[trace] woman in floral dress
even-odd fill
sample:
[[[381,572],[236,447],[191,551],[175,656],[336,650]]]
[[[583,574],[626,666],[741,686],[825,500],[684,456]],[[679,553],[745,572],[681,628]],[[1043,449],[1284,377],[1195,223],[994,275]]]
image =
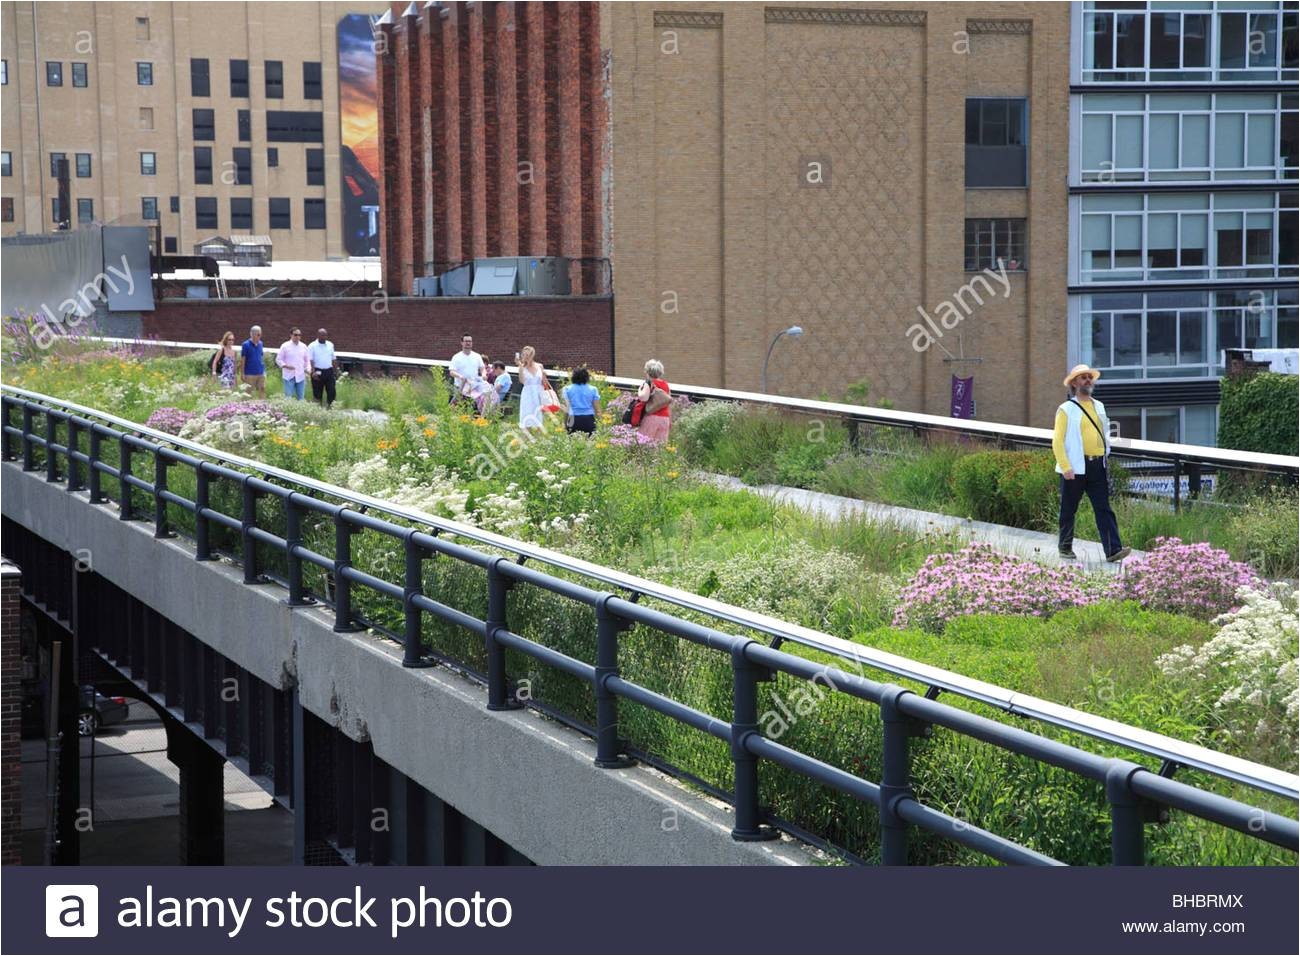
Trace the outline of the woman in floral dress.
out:
[[[214,355],[211,364],[211,374],[218,379],[222,387],[229,389],[233,389],[235,381],[236,362],[235,355],[235,339],[232,331],[227,331],[223,336],[219,349]]]

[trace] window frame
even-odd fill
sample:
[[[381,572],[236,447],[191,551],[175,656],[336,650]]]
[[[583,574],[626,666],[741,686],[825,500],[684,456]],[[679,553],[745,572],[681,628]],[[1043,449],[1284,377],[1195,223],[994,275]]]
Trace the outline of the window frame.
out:
[[[136,77],[138,86],[153,86],[153,63],[150,61],[136,61]]]
[[[139,165],[140,175],[153,177],[157,175],[157,155],[156,151],[139,151]]]
[[[74,174],[76,178],[93,178],[93,157],[91,153],[78,152],[74,154]],[[85,160],[85,172],[82,171],[82,163],[83,157]]]
[[[268,202],[269,214],[269,230],[281,229],[286,230],[292,230],[292,200],[288,197],[270,197]],[[277,225],[277,221],[282,221],[284,225]]]
[[[248,233],[253,233],[253,206],[251,197],[240,197],[232,196],[229,200],[230,230],[232,234],[238,230],[242,230]],[[239,225],[236,221],[237,215],[241,221],[246,221],[246,225]]]
[[[195,196],[195,228],[200,229],[205,229],[219,230],[219,209],[216,197],[208,196]],[[210,213],[211,219],[208,225],[208,217]],[[210,212],[204,211],[210,207]]]
[[[303,81],[303,99],[308,100],[323,100],[322,63],[318,61],[304,61],[302,65]]]
[[[249,61],[245,59],[233,59],[229,59],[230,84],[230,96],[233,98],[246,99],[250,98],[249,77]]]
[[[141,216],[144,221],[149,222],[155,222],[160,221],[160,210],[158,206],[158,200],[156,196],[141,196]],[[152,205],[153,216],[148,215]]]
[[[193,154],[194,158],[194,181],[196,185],[213,185],[213,147],[207,146],[195,146]],[[206,159],[206,163],[200,163],[201,156]]]
[[[264,64],[264,79],[265,99],[285,99],[284,68],[284,61],[274,60],[266,60]]]
[[[63,65],[62,61],[56,61],[46,60],[45,65],[46,83],[47,87],[63,87]]]
[[[211,96],[211,71],[209,58],[198,58],[190,57],[190,64],[191,98],[207,98]]]
[[[303,228],[311,230],[327,230],[327,212],[325,198],[305,197],[303,201]],[[315,224],[312,212],[319,210],[319,224]]]
[[[963,268],[965,272],[979,274],[988,269],[1000,272],[999,259],[1004,264],[1007,272],[1022,273],[1027,272],[1027,219],[1020,217],[966,217],[965,222]],[[984,261],[982,249],[986,239],[989,246],[988,261]],[[1006,235],[999,237],[999,226],[1006,226]],[[975,246],[974,259],[971,254],[972,241]],[[1020,255],[1015,256],[1018,247]],[[976,234],[972,238],[972,229]]]
[[[72,88],[88,88],[88,63],[81,61],[74,61],[70,64],[71,70]]]

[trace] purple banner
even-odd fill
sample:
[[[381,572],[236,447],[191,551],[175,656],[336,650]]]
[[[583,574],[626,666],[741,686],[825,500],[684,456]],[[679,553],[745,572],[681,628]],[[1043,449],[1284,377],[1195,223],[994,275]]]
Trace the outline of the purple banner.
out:
[[[951,417],[966,419],[972,419],[974,414],[973,391],[973,377],[963,379],[953,375],[951,379]]]

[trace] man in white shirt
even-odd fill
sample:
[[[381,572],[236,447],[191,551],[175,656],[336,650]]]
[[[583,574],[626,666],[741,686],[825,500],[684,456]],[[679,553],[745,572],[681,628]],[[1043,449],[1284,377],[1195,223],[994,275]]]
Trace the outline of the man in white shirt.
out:
[[[320,402],[323,395],[328,408],[336,398],[336,360],[334,344],[327,339],[327,329],[319,328],[316,339],[308,347],[308,356],[314,400]]]
[[[484,363],[481,355],[473,350],[473,337],[467,334],[462,337],[462,349],[451,357],[449,370],[459,395],[473,396],[484,375]]]
[[[285,396],[299,400],[303,400],[305,396],[305,386],[309,361],[308,348],[301,340],[301,330],[296,327],[291,330],[291,338],[281,345],[276,354],[275,363],[281,368],[284,392]]]

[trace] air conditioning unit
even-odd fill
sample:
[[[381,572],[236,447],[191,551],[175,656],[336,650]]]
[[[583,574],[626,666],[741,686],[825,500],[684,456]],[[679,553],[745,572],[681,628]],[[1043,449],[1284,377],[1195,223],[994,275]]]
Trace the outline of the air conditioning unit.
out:
[[[417,278],[414,285],[414,295],[423,297],[439,295],[440,284],[438,276],[425,276]]]
[[[499,296],[518,295],[571,295],[569,260],[565,257],[534,256],[530,257],[494,257],[474,260],[474,274],[471,294]],[[447,290],[444,277],[443,295],[450,294]]]

